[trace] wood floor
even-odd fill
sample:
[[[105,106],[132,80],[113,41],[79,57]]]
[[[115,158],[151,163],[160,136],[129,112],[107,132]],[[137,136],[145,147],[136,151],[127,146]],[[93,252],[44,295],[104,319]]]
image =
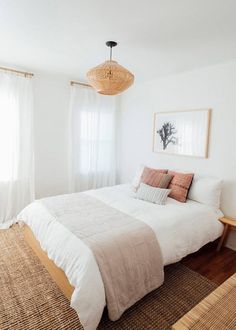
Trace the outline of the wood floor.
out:
[[[219,285],[236,272],[236,251],[230,249],[226,247],[222,247],[222,249],[218,252],[216,252],[217,242],[213,242],[215,243],[210,243],[205,246],[197,252],[186,257],[182,261],[182,263],[191,269],[197,272],[206,277],[215,283]]]

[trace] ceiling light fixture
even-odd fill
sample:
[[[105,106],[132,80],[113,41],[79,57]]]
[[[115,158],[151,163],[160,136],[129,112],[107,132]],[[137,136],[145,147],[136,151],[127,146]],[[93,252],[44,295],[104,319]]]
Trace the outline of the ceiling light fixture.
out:
[[[118,64],[116,61],[112,60],[112,48],[117,46],[117,42],[113,41],[107,41],[106,44],[110,49],[110,59],[99,65],[93,68],[88,71],[87,76],[89,83],[98,93],[106,95],[116,95],[121,93],[131,86],[134,81],[134,75],[125,68]]]

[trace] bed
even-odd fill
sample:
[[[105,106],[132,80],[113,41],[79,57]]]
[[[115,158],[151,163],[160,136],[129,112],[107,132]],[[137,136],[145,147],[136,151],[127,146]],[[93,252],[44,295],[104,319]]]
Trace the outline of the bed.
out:
[[[100,320],[106,303],[104,286],[98,266],[93,254],[87,245],[56,219],[42,201],[45,200],[62,214],[65,221],[74,208],[72,201],[77,194],[67,194],[69,195],[57,196],[35,201],[28,206],[19,214],[18,219],[24,222],[27,241],[36,252],[64,293],[71,301],[71,305],[77,312],[81,322],[86,330],[95,330]],[[223,214],[219,209],[190,200],[185,203],[181,203],[168,197],[166,205],[157,205],[136,199],[130,185],[126,184],[87,191],[83,194],[91,197],[144,223],[152,229],[159,243],[164,265],[174,263],[180,260],[185,256],[196,251],[207,243],[216,239],[222,234],[223,226],[218,220]],[[61,203],[63,199],[63,208]]]

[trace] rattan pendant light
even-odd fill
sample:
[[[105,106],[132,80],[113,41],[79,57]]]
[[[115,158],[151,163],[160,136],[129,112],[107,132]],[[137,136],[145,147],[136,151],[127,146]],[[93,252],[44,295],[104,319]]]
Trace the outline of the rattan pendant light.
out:
[[[118,44],[114,41],[107,41],[106,44],[110,49],[110,59],[99,65],[89,70],[87,74],[87,78],[89,83],[98,93],[106,95],[116,95],[121,93],[131,86],[134,81],[134,75],[125,68],[118,64],[116,61],[112,60],[112,48]]]

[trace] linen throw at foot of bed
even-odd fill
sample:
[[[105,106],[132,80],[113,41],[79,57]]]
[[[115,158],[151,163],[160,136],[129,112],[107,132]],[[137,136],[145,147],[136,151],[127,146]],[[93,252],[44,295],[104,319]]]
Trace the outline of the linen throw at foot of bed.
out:
[[[41,201],[48,210],[55,218],[59,222],[85,243],[92,250],[98,265],[104,285],[109,318],[114,321],[120,318],[123,312],[147,294],[161,285],[164,279],[163,262],[161,251],[155,235],[152,229],[146,224],[107,205],[95,198],[82,193],[75,195],[76,211],[76,215],[65,211],[65,207],[66,199],[61,198],[62,208],[54,208],[53,198],[49,198],[41,199]]]

